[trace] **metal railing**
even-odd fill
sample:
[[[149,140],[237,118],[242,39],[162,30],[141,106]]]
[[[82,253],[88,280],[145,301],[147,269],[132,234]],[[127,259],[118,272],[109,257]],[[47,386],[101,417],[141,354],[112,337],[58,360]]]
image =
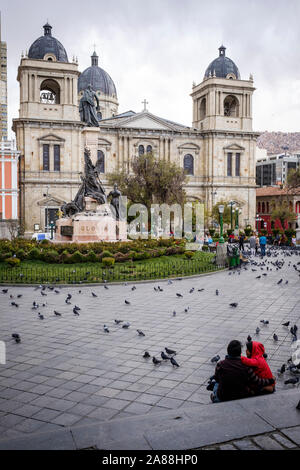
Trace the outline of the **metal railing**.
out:
[[[78,284],[87,283],[118,282],[147,280],[189,276],[194,275],[217,271],[225,266],[218,266],[209,262],[202,260],[182,260],[174,262],[152,263],[125,265],[119,264],[112,267],[104,267],[99,263],[94,266],[82,267],[63,266],[55,265],[48,267],[37,266],[31,267],[12,267],[0,266],[0,283],[41,284]]]

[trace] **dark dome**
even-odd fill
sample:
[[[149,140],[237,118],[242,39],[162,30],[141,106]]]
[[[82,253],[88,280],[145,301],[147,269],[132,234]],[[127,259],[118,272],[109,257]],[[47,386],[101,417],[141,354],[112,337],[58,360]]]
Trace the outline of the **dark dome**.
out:
[[[205,78],[216,76],[218,78],[226,78],[230,74],[234,74],[236,79],[240,79],[240,74],[238,69],[234,62],[230,58],[226,57],[225,52],[226,48],[222,45],[219,49],[219,57],[212,62],[208,67],[205,73]]]
[[[98,66],[98,57],[95,51],[91,57],[92,61],[92,65],[82,72],[79,77],[78,82],[78,92],[83,91],[91,84],[94,91],[99,91],[106,95],[111,96],[117,97],[117,94],[115,85],[108,73]]]
[[[51,31],[52,27],[47,23],[43,26],[44,30],[44,35],[37,39],[31,46],[29,50],[28,57],[32,59],[44,59],[45,54],[54,54],[58,62],[68,62],[68,59],[66,51],[62,44],[55,38],[52,35]]]

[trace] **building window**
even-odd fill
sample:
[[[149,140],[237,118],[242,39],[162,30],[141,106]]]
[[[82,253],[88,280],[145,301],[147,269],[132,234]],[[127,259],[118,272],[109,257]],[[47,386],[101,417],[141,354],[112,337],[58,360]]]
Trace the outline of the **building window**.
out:
[[[227,176],[232,176],[232,153],[227,153]]]
[[[40,101],[41,103],[50,104],[60,104],[60,88],[57,82],[51,79],[47,79],[42,82],[40,89]]]
[[[200,105],[200,120],[203,120],[205,118],[206,114],[206,98],[203,98]]]
[[[257,211],[259,213],[261,213],[261,204],[262,203],[258,202],[258,204],[257,208],[258,206]]]
[[[236,176],[240,176],[240,153],[236,153],[235,168],[235,174]]]
[[[264,215],[265,211],[265,202],[262,202],[262,212]]]
[[[232,95],[230,95],[226,97],[224,101],[224,116],[237,117],[239,116],[239,105],[238,101],[236,97]]]
[[[54,171],[60,171],[60,145],[54,145]]]
[[[153,146],[149,145],[147,147],[147,153],[152,153],[152,147]]]
[[[99,150],[98,150],[97,154],[97,158],[96,169],[98,173],[105,173],[105,157],[103,151]]]
[[[145,151],[144,147],[143,145],[139,145],[138,150],[138,152],[139,156],[144,155]]]
[[[194,175],[194,159],[192,155],[190,154],[188,154],[184,156],[184,160],[183,164],[185,172],[188,175]]]
[[[49,171],[49,144],[43,144],[43,170],[45,171]]]

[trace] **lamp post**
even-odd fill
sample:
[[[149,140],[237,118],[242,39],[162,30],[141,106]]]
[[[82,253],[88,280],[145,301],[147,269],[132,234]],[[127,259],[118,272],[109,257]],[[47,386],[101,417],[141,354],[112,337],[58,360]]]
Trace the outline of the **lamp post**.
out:
[[[55,225],[53,221],[51,221],[50,224],[51,240],[53,240],[53,233]]]
[[[224,209],[224,205],[220,205],[218,206],[220,217],[220,236],[219,243],[222,244],[224,243],[223,232],[223,217]]]
[[[239,214],[239,210],[237,206],[235,209],[235,229],[238,230],[239,226],[239,222],[238,218]]]
[[[235,207],[235,201],[229,201],[229,203],[227,204],[229,204],[231,208],[230,213],[231,226],[231,230],[233,230],[233,211]]]

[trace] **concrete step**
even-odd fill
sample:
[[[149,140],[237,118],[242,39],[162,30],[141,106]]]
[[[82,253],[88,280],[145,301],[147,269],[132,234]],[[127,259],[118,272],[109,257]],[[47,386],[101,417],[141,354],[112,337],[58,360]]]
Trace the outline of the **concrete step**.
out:
[[[277,392],[273,395],[269,395],[215,404],[181,407],[180,409],[131,417],[96,423],[92,425],[76,426],[65,428],[58,432],[32,434],[28,436],[19,438],[0,440],[0,450],[47,450],[96,448],[107,450],[157,450],[161,449],[180,450],[194,449],[245,437],[267,433],[276,430],[300,426],[300,412],[295,408],[300,398],[299,387],[288,391]]]

